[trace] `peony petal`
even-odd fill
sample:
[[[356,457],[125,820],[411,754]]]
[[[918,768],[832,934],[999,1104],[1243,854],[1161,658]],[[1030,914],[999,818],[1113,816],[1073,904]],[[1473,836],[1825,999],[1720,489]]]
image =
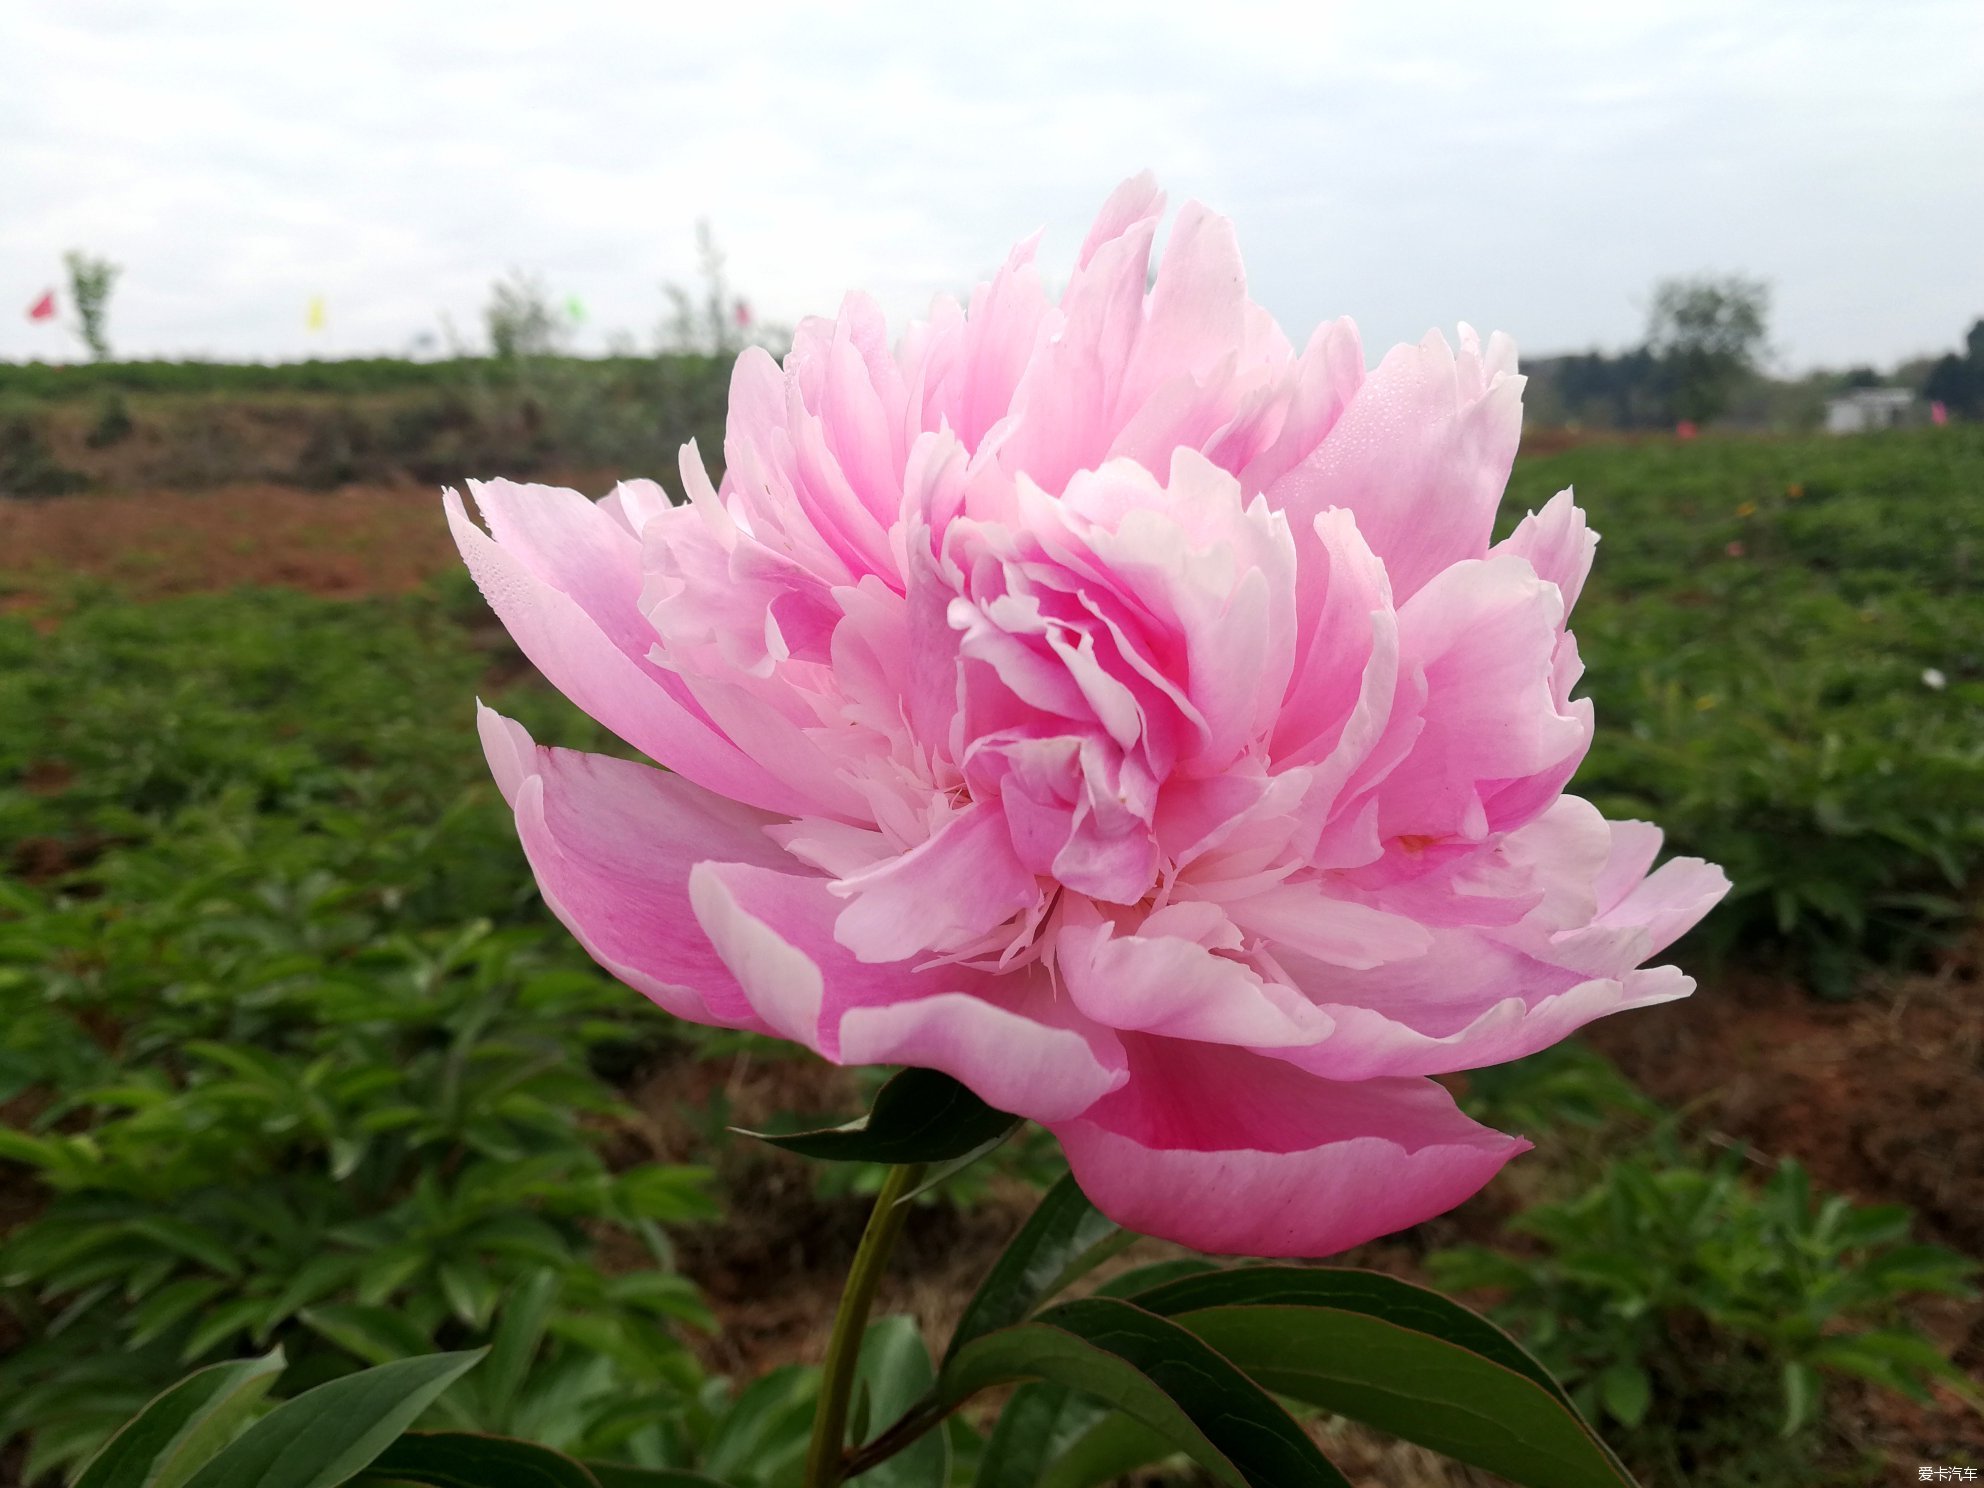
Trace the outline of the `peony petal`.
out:
[[[1447,1093],[1431,1081],[1389,1080],[1345,1084],[1315,1079],[1285,1062],[1234,1049],[1135,1035],[1126,1038],[1129,1080],[1075,1121],[1052,1123],[1084,1192],[1106,1215],[1133,1231],[1156,1234],[1208,1253],[1282,1257],[1324,1257],[1439,1214],[1473,1194],[1529,1143],[1482,1127],[1460,1114]]]
[[[929,949],[947,950],[1006,921],[1039,901],[1039,882],[1014,853],[1003,813],[996,802],[984,802],[956,814],[920,846],[860,874],[833,882],[832,893],[849,901],[836,920],[835,938],[863,962],[893,962]]]
[[[445,497],[448,520],[463,557],[485,597],[526,656],[567,697],[630,744],[709,790],[767,809],[800,814],[812,808],[806,800],[659,684],[657,670],[617,646],[577,601],[546,582],[469,520],[458,496],[450,490]]]
[[[1574,607],[1591,567],[1599,537],[1590,530],[1583,511],[1575,505],[1573,493],[1568,488],[1555,494],[1539,513],[1527,513],[1510,536],[1494,546],[1489,554],[1505,554],[1525,559],[1540,578],[1557,586],[1561,593],[1566,614]]]
[[[1491,827],[1479,787],[1563,767],[1589,745],[1589,714],[1558,708],[1551,681],[1562,610],[1562,596],[1519,559],[1506,556],[1455,563],[1428,582],[1399,611],[1401,665],[1422,671],[1426,688],[1422,730],[1409,757],[1387,776],[1380,790],[1383,833],[1388,837],[1408,834],[1436,840],[1451,834],[1478,841]]]
[[[1559,993],[1529,1001],[1514,995],[1488,1006],[1463,1027],[1440,1035],[1429,1034],[1378,1009],[1325,1003],[1320,1006],[1337,1024],[1337,1035],[1315,1048],[1270,1051],[1311,1073],[1332,1080],[1360,1081],[1390,1077],[1433,1075],[1483,1067],[1522,1058],[1557,1043],[1591,1021],[1614,1013],[1685,997],[1693,991],[1695,982],[1671,966],[1614,978],[1598,978],[1579,982]]]
[[[1105,1030],[1074,1026],[1043,973],[1033,968],[1003,974],[987,995],[945,991],[911,1000],[850,1009],[839,1027],[839,1058],[846,1064],[901,1064],[938,1069],[957,1078],[995,1108],[1044,1122],[1074,1118],[1128,1077],[1120,1044]]]
[[[1496,506],[1508,480],[1520,434],[1522,378],[1503,374],[1486,383],[1479,360],[1464,350],[1459,358],[1437,331],[1417,345],[1395,348],[1360,387],[1321,443],[1306,459],[1267,489],[1270,502],[1287,511],[1294,530],[1304,533],[1316,514],[1332,506],[1350,508],[1371,548],[1385,564],[1400,605],[1449,565],[1486,554]]]
[[[751,1005],[770,1027],[838,1063],[912,1062],[951,1073],[997,1108],[1041,1120],[1061,1120],[1084,1109],[1123,1081],[1124,1057],[1113,1036],[1069,1017],[1037,970],[995,975],[959,966],[916,967],[905,961],[879,965],[858,961],[833,938],[838,902],[827,891],[827,881],[740,864],[707,863],[695,869],[690,886],[696,914]]]
[[[1272,1048],[1314,1044],[1329,1036],[1334,1025],[1295,990],[1267,981],[1251,967],[1187,938],[1121,929],[1078,900],[1067,906],[1054,940],[1055,966],[1073,1002],[1085,1016],[1106,1027],[1243,1047]]]
[[[765,1028],[693,920],[688,890],[691,869],[699,858],[714,856],[767,865],[790,861],[764,833],[774,819],[651,767],[598,755],[536,747],[523,727],[485,708],[477,716],[493,772],[515,810],[519,834],[547,905],[604,968],[675,1015],[711,1026]]]

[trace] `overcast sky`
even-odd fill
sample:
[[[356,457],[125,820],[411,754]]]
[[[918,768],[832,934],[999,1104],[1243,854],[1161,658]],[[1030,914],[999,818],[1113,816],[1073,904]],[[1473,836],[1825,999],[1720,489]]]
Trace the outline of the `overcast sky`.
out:
[[[62,330],[24,316],[76,245],[123,264],[110,322],[119,354],[272,358],[401,350],[444,320],[477,337],[491,279],[517,267],[586,305],[581,349],[602,349],[614,330],[651,345],[667,281],[694,277],[696,219],[712,221],[736,288],[769,320],[830,312],[849,287],[872,291],[898,323],[990,272],[1013,240],[1044,225],[1049,268],[1065,265],[1095,208],[1119,178],[1152,166],[1178,203],[1195,196],[1237,220],[1255,294],[1300,341],[1320,318],[1351,313],[1371,351],[1459,319],[1509,331],[1528,353],[1632,344],[1656,277],[1705,270],[1757,274],[1775,285],[1774,342],[1784,368],[1895,360],[1954,347],[1984,306],[1984,4],[1977,0],[1584,3],[1098,4],[1087,0],[959,6],[463,0],[5,0],[0,5],[0,359],[73,354]],[[313,295],[325,298],[327,327],[305,328]]]

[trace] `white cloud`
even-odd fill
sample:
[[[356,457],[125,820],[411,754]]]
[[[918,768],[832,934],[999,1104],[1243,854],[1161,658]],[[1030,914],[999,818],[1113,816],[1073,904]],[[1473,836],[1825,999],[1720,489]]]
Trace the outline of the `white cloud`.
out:
[[[848,287],[868,288],[899,318],[991,269],[1014,238],[1047,224],[1049,262],[1063,261],[1113,182],[1143,166],[1237,219],[1259,296],[1300,339],[1318,318],[1351,312],[1375,346],[1460,318],[1507,328],[1532,351],[1630,342],[1646,288],[1661,274],[1716,267],[1767,276],[1778,286],[1776,339],[1791,363],[1882,361],[1952,344],[1984,304],[1975,267],[1984,214],[1984,11],[1971,0],[1876,8],[1785,0],[1733,9],[1696,0],[1633,9],[1562,5],[993,6],[542,3],[16,0],[0,19],[0,357],[51,354],[60,336],[14,312],[59,278],[61,250],[84,245],[125,265],[112,313],[113,341],[126,354],[276,356],[400,349],[444,314],[474,329],[491,279],[515,266],[587,302],[591,346],[617,327],[647,338],[664,310],[658,283],[694,274],[694,220],[713,220],[737,285],[775,319],[830,311]],[[331,328],[312,338],[303,321],[310,295],[327,298]]]

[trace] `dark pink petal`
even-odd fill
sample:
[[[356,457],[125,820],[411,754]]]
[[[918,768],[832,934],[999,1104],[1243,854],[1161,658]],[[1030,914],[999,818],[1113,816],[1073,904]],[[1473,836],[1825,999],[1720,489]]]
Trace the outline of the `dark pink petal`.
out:
[[[1316,1079],[1285,1062],[1237,1049],[1143,1036],[1129,1036],[1129,1081],[1073,1121],[1048,1123],[1063,1143],[1078,1182],[1096,1206],[1118,1223],[1211,1253],[1290,1257],[1324,1257],[1439,1214],[1473,1194],[1529,1143],[1482,1127],[1460,1114],[1447,1093],[1431,1081],[1393,1080],[1341,1083]]]

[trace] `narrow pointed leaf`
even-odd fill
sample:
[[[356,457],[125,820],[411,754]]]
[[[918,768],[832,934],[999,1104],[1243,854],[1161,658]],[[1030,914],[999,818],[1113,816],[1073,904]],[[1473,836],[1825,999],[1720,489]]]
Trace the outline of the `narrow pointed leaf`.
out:
[[[1052,1187],[1013,1241],[1001,1253],[963,1313],[946,1352],[947,1360],[973,1339],[1021,1320],[1073,1278],[1069,1271],[1085,1254],[1123,1232],[1091,1205],[1070,1174]]]
[[[1186,1329],[1123,1301],[1093,1298],[1054,1306],[1034,1320],[995,1331],[966,1343],[939,1373],[939,1400],[955,1406],[985,1387],[1038,1379],[1082,1392],[1125,1413],[1186,1453],[1230,1488],[1350,1488],[1348,1483],[1280,1405],[1260,1386]]]
[[[984,1158],[1011,1139],[1024,1123],[1017,1119],[998,1133],[958,1156],[933,1165],[916,1185],[895,1202],[899,1205],[908,1204]]]
[[[563,1282],[550,1268],[539,1268],[528,1274],[514,1289],[501,1310],[487,1365],[477,1376],[484,1408],[490,1424],[506,1425],[509,1411],[536,1357]]]
[[[601,1488],[730,1488],[720,1480],[700,1473],[679,1469],[648,1469],[608,1463],[586,1463],[587,1467]]]
[[[370,1466],[369,1476],[397,1483],[416,1484],[425,1488],[600,1488],[596,1476],[579,1462],[543,1446],[508,1438],[460,1433],[408,1433],[389,1444]]]
[[[77,1480],[73,1488],[176,1488],[218,1450],[283,1370],[285,1363],[280,1347],[262,1358],[223,1363],[196,1372],[157,1397],[111,1439]]]
[[[1093,1295],[1127,1299],[1154,1288],[1185,1277],[1202,1275],[1220,1270],[1219,1265],[1200,1257],[1181,1257],[1134,1268],[1111,1278],[1096,1288]]]
[[[992,1108],[953,1077],[931,1070],[909,1067],[890,1079],[879,1091],[870,1113],[840,1127],[788,1134],[737,1130],[803,1156],[826,1160],[898,1164],[946,1162],[969,1153],[1011,1130],[1021,1119]]]
[[[915,1319],[898,1315],[875,1320],[864,1334],[856,1375],[869,1403],[868,1422],[851,1433],[856,1443],[864,1443],[901,1417],[926,1394],[934,1382],[936,1372]],[[950,1479],[950,1450],[945,1433],[933,1430],[856,1480],[866,1488],[921,1488],[927,1484],[944,1484]]]
[[[1096,1488],[1118,1482],[1137,1470],[1178,1455],[1177,1448],[1143,1424],[1123,1414],[1113,1412],[1103,1417],[1051,1464],[1039,1481],[1038,1488]]]
[[[1177,1321],[1277,1395],[1312,1403],[1502,1476],[1526,1488],[1619,1488],[1634,1481],[1540,1364],[1486,1320],[1437,1293],[1383,1275],[1351,1270],[1261,1266],[1186,1278],[1137,1294],[1136,1306]]]
[[[1000,1413],[980,1460],[974,1488],[1037,1488],[1048,1468],[1111,1412],[1109,1406],[1060,1384],[1038,1382],[1021,1385]]]
[[[439,1395],[480,1360],[486,1349],[401,1360],[327,1382],[285,1403],[256,1424],[188,1481],[187,1488],[334,1488],[366,1469]]]

